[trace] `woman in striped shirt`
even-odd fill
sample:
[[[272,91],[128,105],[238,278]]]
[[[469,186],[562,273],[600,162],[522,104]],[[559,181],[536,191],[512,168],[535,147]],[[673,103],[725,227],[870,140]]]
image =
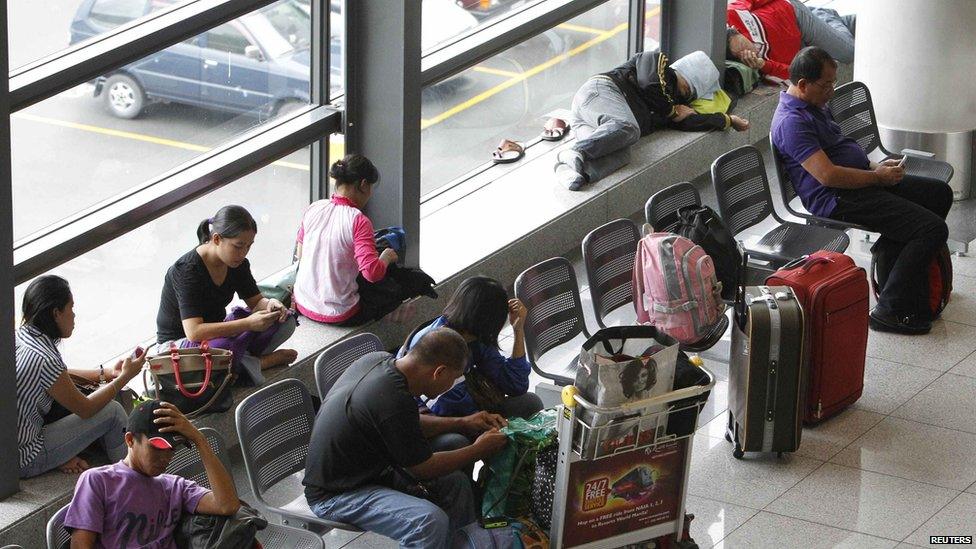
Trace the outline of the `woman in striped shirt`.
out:
[[[57,276],[48,275],[37,278],[29,285],[23,298],[21,327],[17,331],[15,352],[18,418],[17,423],[20,477],[24,478],[38,475],[57,467],[67,473],[77,473],[89,467],[77,454],[98,440],[112,461],[120,460],[127,454],[124,439],[127,418],[122,406],[113,399],[140,370],[144,359],[144,352],[138,348],[131,356],[119,361],[113,369],[77,370],[67,368],[57,347],[60,340],[71,336],[74,326],[73,298],[67,281]],[[96,382],[108,382],[89,395],[82,394],[71,380],[71,374]],[[46,425],[45,418],[55,401],[72,413]]]

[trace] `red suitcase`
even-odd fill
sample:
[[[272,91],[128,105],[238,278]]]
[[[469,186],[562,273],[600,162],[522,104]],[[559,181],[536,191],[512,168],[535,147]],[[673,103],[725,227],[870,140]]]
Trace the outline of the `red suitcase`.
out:
[[[808,379],[804,418],[806,424],[815,424],[835,415],[857,400],[862,395],[868,330],[869,288],[865,270],[856,266],[853,260],[844,254],[826,251],[819,251],[785,266],[768,277],[765,284],[792,287],[804,310],[807,332]]]

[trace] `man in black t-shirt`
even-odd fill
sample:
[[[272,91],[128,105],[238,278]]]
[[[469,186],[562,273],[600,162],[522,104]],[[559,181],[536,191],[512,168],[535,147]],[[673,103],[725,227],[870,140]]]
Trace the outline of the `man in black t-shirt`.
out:
[[[351,365],[326,395],[312,431],[304,481],[306,497],[313,512],[321,518],[352,524],[397,540],[402,548],[447,548],[455,530],[476,519],[470,478],[458,470],[505,447],[506,437],[497,430],[506,423],[502,417],[482,412],[462,419],[419,414],[414,398],[423,395],[434,397],[448,390],[462,374],[468,355],[467,343],[456,331],[442,327],[425,335],[403,359],[381,352],[368,354]],[[426,438],[449,432],[465,432],[484,431],[472,445],[456,450],[432,453]]]

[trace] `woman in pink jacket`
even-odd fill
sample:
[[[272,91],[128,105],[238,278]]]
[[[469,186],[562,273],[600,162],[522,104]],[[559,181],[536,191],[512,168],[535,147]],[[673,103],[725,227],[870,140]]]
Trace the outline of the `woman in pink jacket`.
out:
[[[394,249],[387,248],[380,254],[376,252],[373,224],[362,210],[368,202],[379,179],[378,169],[363,155],[351,154],[333,164],[329,172],[336,184],[335,192],[331,198],[314,202],[304,212],[297,238],[297,254],[300,259],[294,290],[295,306],[303,315],[315,321],[346,326],[355,326],[381,317],[395,309],[399,302],[391,300],[377,291],[376,285],[386,277],[388,266],[399,259]]]

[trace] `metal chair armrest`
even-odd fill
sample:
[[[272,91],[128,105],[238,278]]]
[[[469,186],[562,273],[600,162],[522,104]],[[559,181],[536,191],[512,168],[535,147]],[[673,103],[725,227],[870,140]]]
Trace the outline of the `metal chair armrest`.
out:
[[[530,361],[530,365],[533,371],[542,377],[552,381],[558,386],[563,386],[572,385],[575,381],[572,379],[567,377],[549,373],[542,370],[534,361]]]
[[[928,158],[933,159],[935,156],[935,154],[931,152],[907,148],[901,150],[901,154],[923,158]]]

